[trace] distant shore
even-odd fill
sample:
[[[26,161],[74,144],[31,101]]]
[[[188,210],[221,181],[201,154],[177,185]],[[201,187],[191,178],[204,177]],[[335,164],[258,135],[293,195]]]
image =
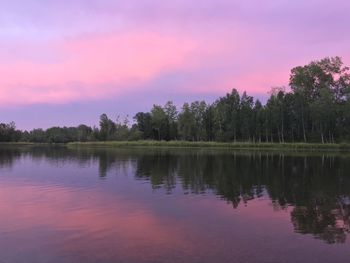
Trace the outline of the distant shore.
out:
[[[58,146],[81,147],[107,147],[116,148],[121,147],[125,148],[129,147],[162,148],[211,148],[234,149],[266,150],[296,150],[319,151],[337,151],[350,152],[350,144],[346,143],[325,144],[313,143],[264,143],[242,142],[202,142],[180,141],[160,141],[144,140],[142,141],[106,141],[84,142],[56,143],[43,143],[21,142],[0,142],[0,147],[3,146]]]
[[[306,143],[261,143],[239,142],[200,142],[178,141],[107,141],[103,142],[73,142],[66,144],[69,146],[80,147],[80,146],[84,147],[88,146],[93,147],[153,147],[176,148],[215,148],[238,149],[255,149],[259,150],[263,149],[268,150],[297,150],[320,151],[345,151],[350,152],[350,144],[328,144]]]

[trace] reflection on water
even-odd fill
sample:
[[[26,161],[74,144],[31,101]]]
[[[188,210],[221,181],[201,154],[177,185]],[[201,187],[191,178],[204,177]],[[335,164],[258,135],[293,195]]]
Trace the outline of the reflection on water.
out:
[[[346,260],[350,254],[347,240],[350,224],[350,156],[339,154],[272,153],[207,150],[123,149],[71,149],[63,147],[0,147],[0,262],[203,262],[299,262],[340,262]]]

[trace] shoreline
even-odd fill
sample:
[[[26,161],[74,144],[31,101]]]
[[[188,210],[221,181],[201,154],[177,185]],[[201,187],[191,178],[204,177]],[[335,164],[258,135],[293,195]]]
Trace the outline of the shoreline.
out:
[[[162,148],[205,149],[221,149],[244,150],[272,150],[276,151],[280,150],[287,151],[299,151],[330,152],[350,152],[350,144],[331,144],[309,143],[262,143],[236,142],[201,142],[179,141],[97,141],[93,142],[80,142],[58,143],[44,143],[22,142],[0,142],[0,146],[54,146],[79,147],[126,148]]]
[[[249,150],[284,150],[301,151],[305,150],[310,151],[325,151],[350,152],[350,144],[328,144],[306,143],[267,143],[229,142],[200,142],[178,141],[107,141],[103,142],[72,142],[65,145],[75,147],[103,147],[118,148],[116,147],[124,148],[128,147],[133,148],[137,147],[146,148],[197,148],[226,149]]]

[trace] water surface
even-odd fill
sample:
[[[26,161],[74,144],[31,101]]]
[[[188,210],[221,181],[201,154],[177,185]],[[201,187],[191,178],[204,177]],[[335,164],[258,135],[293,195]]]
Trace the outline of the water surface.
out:
[[[24,262],[28,263],[57,262],[214,262],[347,262],[350,256],[349,236],[350,204],[350,156],[345,154],[333,154],[226,151],[221,150],[145,149],[71,149],[63,147],[16,147],[0,146],[0,262]]]

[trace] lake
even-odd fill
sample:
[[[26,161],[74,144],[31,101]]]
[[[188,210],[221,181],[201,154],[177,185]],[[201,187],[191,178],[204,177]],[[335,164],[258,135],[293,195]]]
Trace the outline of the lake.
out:
[[[91,262],[196,262],[200,263],[211,262],[348,262],[350,254],[350,155],[343,153],[318,153],[274,152],[185,149],[124,149],[8,146],[0,146],[0,262],[50,263]]]

